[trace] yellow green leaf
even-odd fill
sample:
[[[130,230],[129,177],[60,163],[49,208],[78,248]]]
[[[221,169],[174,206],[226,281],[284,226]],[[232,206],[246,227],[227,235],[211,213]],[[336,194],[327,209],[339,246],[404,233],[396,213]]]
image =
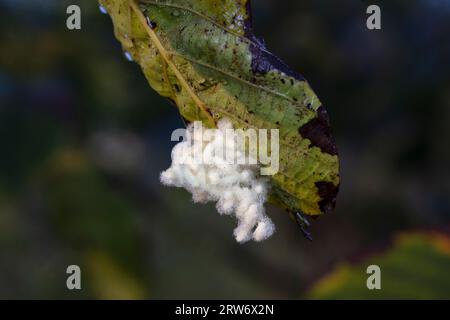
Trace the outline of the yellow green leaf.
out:
[[[100,0],[101,5],[106,9],[113,21],[115,35],[124,48],[141,67],[151,86],[161,95],[175,102],[182,117],[188,122],[200,120],[208,127],[213,127],[223,117],[230,119],[236,128],[280,129],[280,171],[271,177],[271,201],[289,210],[311,215],[333,211],[339,186],[339,161],[334,140],[331,134],[327,112],[305,79],[291,69],[266,49],[264,44],[252,33],[250,1],[246,0],[126,0]]]

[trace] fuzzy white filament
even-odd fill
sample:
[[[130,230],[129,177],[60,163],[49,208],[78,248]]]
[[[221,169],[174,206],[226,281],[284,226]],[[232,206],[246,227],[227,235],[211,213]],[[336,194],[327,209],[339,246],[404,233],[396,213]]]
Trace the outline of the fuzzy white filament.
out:
[[[218,129],[206,129],[201,126],[203,134],[196,134],[199,123],[196,123],[195,130],[193,123],[188,127],[184,140],[176,145],[172,151],[172,162],[171,167],[161,173],[160,179],[163,185],[186,188],[192,194],[194,202],[203,203],[210,201],[216,202],[217,209],[220,214],[229,215],[234,214],[239,222],[233,233],[237,241],[241,243],[251,240],[260,241],[267,239],[274,233],[275,227],[270,218],[266,215],[264,205],[267,199],[268,184],[266,180],[258,176],[259,165],[244,152],[245,148],[237,133],[231,134],[233,128],[231,122],[223,118],[218,124]]]

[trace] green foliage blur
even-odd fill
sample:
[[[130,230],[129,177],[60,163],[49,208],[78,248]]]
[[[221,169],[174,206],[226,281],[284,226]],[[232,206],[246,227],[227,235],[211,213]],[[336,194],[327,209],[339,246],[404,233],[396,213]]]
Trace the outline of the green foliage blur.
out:
[[[340,265],[332,272],[316,282],[309,292],[308,297],[314,299],[443,299],[448,299],[450,290],[450,278],[448,274],[448,267],[450,263],[450,237],[434,232],[404,233],[394,237],[388,248],[365,257],[361,257],[351,263],[345,262]],[[375,279],[377,271],[371,270],[368,266],[377,266],[380,273],[380,280],[378,287]]]
[[[138,66],[127,61],[114,37],[109,17],[100,13],[95,0],[55,1],[0,0],[0,298],[65,299],[183,299],[414,298],[450,298],[448,245],[450,230],[450,6],[449,1],[419,0],[372,1],[382,7],[382,31],[370,31],[366,27],[368,1],[352,0],[253,0],[253,6],[256,34],[264,38],[268,48],[306,77],[329,111],[342,162],[342,184],[335,213],[312,222],[313,243],[304,239],[295,223],[280,209],[269,207],[269,213],[278,227],[276,234],[267,242],[238,245],[232,236],[235,220],[218,215],[213,205],[194,205],[185,191],[160,186],[159,173],[170,165],[171,131],[184,125],[176,109],[150,89]],[[364,289],[368,264],[386,266],[385,288],[401,288],[377,292]],[[82,30],[69,32],[66,27],[66,7],[76,3],[82,8]],[[69,291],[66,287],[66,267],[73,264],[80,265],[82,272],[82,290]],[[405,253],[396,241],[400,232],[406,243],[419,241],[418,247]],[[432,244],[421,238],[412,230],[434,230]],[[436,240],[442,250],[434,252]]]

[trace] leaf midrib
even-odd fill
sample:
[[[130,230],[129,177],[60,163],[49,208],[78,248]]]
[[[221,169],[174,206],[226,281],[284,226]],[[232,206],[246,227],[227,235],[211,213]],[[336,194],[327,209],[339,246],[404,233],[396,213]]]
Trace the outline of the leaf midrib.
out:
[[[195,103],[204,113],[208,117],[210,121],[215,124],[215,121],[207,109],[205,105],[190,86],[184,77],[170,58],[170,54],[164,47],[155,32],[150,28],[144,15],[137,4],[135,0],[130,0],[129,2],[132,9],[136,14],[140,22],[149,36],[151,40],[155,45],[162,57],[168,65],[172,70],[182,86],[186,89],[191,97]]]

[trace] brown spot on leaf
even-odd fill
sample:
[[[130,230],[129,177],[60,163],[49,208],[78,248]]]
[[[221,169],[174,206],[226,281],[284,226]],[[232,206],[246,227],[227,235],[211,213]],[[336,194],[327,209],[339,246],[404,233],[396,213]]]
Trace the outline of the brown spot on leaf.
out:
[[[294,85],[294,79],[301,81],[305,81],[304,77],[291,69],[279,58],[274,55],[267,50],[263,39],[256,36],[254,33],[252,25],[252,19],[251,0],[246,0],[246,9],[248,16],[244,23],[244,33],[246,38],[250,39],[252,43],[249,48],[252,55],[251,69],[254,74],[264,75],[273,70],[276,70],[288,76],[292,77],[290,80],[292,85]]]
[[[323,199],[319,201],[319,206],[321,211],[326,214],[331,213],[334,211],[336,203],[336,199],[339,189],[339,185],[337,185],[337,186],[330,182],[320,181],[322,182],[316,182],[315,184],[318,189],[318,195]]]
[[[252,43],[249,48],[252,55],[251,69],[255,75],[265,75],[271,71],[274,70],[278,71],[299,81],[305,81],[304,77],[291,69],[279,58],[267,51],[263,40],[257,37],[253,33],[248,35]]]
[[[317,117],[313,119],[301,127],[299,128],[299,132],[302,137],[310,140],[311,142],[310,148],[314,146],[321,148],[322,152],[327,153],[333,155],[337,155],[337,150],[336,146],[335,141],[331,133],[331,131],[328,114],[323,106],[320,106],[317,111]]]

